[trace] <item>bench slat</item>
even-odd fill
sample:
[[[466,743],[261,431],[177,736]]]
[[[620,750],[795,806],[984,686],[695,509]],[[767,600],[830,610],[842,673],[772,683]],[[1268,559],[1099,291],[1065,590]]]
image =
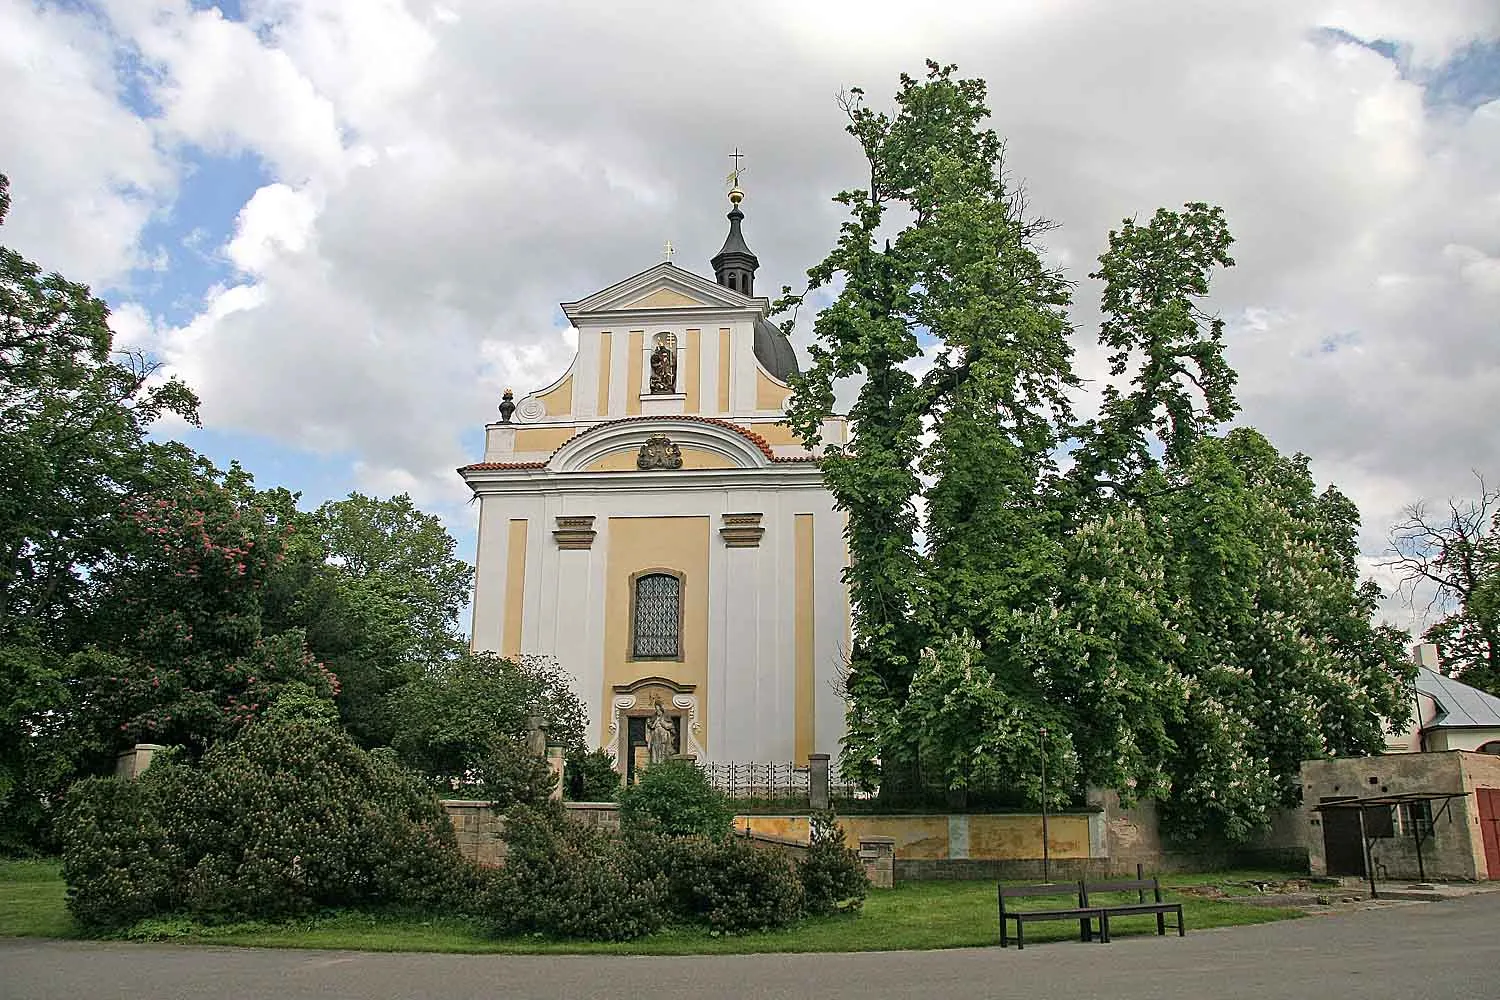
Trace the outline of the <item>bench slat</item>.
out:
[[[1085,881],[1085,887],[1089,893],[1104,892],[1138,892],[1148,890],[1154,891],[1160,886],[1156,880],[1129,880],[1127,881],[1115,881],[1095,883]]]
[[[1076,897],[1080,888],[1077,883],[1042,883],[1037,884],[1010,886],[1000,885],[999,889],[1000,895],[1006,898],[1012,898],[1030,896],[1065,896]]]

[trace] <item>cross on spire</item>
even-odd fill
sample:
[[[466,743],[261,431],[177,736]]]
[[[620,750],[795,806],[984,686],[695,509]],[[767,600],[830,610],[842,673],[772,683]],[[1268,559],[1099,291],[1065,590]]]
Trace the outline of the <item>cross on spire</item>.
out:
[[[736,146],[733,152],[729,155],[733,162],[733,167],[726,180],[731,188],[738,188],[739,176],[743,168],[741,167],[739,162],[745,155]]]
[[[676,251],[671,241],[667,240],[664,244],[662,251],[665,260],[670,263],[672,258]]]

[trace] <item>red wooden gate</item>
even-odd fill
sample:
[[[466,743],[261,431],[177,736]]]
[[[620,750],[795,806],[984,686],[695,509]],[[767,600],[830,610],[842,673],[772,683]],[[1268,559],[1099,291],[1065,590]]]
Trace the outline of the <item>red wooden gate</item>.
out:
[[[1476,796],[1488,878],[1492,880],[1500,880],[1500,789],[1486,788],[1476,788]]]

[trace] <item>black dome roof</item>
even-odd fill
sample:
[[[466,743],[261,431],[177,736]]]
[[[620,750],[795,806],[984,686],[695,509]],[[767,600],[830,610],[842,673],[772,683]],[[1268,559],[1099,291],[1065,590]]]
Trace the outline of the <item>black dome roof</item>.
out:
[[[754,329],[753,351],[757,360],[773,377],[784,382],[792,375],[800,371],[795,351],[787,338],[776,325],[764,318],[757,318]]]

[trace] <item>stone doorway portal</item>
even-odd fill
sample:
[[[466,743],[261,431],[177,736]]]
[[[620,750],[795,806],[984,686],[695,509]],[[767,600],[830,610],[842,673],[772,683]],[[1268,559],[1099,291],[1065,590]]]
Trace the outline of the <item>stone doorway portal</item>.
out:
[[[647,722],[654,715],[659,702],[673,725],[673,752],[703,759],[698,697],[694,685],[681,684],[657,675],[614,687],[610,728],[605,748],[615,758],[616,768],[629,784],[634,781],[638,749],[647,746]]]

